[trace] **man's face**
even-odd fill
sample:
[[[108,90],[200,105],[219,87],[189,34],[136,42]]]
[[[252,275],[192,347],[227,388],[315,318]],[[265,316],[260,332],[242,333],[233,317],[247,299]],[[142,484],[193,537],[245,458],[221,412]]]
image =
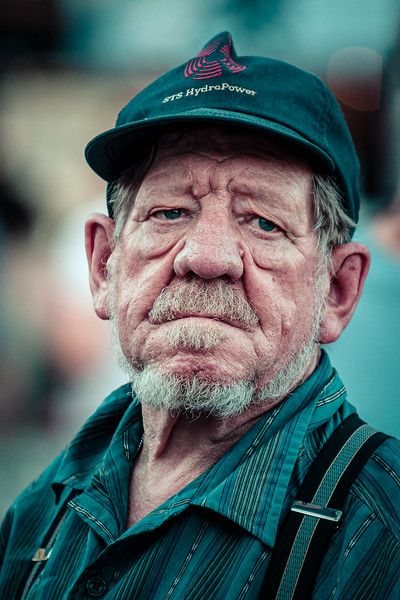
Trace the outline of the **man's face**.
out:
[[[313,226],[311,171],[306,163],[295,159],[277,145],[257,147],[256,138],[226,136],[216,131],[198,135],[196,144],[183,136],[174,144],[160,149],[140,188],[111,260],[112,270],[113,305],[122,351],[130,363],[138,370],[148,365],[164,375],[174,375],[184,379],[199,378],[205,381],[229,385],[241,381],[252,381],[259,392],[284,368],[309,340],[315,318],[315,283],[320,261]],[[306,370],[305,376],[315,367],[316,345],[315,353]]]

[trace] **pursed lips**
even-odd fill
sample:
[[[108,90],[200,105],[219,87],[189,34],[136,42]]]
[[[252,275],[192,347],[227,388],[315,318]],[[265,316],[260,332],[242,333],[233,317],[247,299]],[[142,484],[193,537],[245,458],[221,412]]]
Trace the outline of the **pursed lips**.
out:
[[[187,312],[179,311],[168,315],[161,319],[155,319],[148,316],[148,321],[152,324],[162,324],[188,318],[200,318],[209,319],[220,322],[233,327],[243,329],[247,331],[254,331],[255,327],[242,320],[233,319],[228,316],[204,312]]]

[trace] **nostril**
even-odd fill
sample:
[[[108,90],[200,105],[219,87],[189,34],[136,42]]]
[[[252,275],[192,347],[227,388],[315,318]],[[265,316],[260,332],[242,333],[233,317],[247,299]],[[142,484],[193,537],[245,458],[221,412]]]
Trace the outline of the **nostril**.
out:
[[[220,229],[212,236],[210,234],[205,238],[203,229],[201,236],[198,229],[189,238],[185,240],[185,244],[175,256],[174,265],[175,274],[183,278],[191,272],[203,279],[209,280],[214,279],[222,279],[229,282],[236,281],[242,276],[243,270],[243,259],[244,252],[230,231],[222,235]]]
[[[220,279],[227,283],[233,283],[235,280],[235,278],[227,274],[224,274],[221,276],[217,278]]]

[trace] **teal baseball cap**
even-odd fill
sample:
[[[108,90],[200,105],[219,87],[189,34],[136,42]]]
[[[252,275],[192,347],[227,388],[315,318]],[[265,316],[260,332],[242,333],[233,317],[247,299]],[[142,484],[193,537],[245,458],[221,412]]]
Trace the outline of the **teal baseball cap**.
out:
[[[115,127],[97,135],[86,146],[85,155],[90,167],[110,185],[140,157],[144,147],[165,132],[177,129],[184,124],[229,124],[247,128],[282,138],[297,145],[302,152],[314,157],[325,173],[333,176],[341,192],[345,210],[354,222],[358,221],[360,199],[359,190],[359,163],[350,132],[340,107],[333,94],[319,77],[286,62],[267,57],[237,56],[230,33],[225,31],[213,37],[195,57],[162,75],[131,99],[118,115]],[[107,200],[109,213],[112,217],[112,206],[109,193]]]

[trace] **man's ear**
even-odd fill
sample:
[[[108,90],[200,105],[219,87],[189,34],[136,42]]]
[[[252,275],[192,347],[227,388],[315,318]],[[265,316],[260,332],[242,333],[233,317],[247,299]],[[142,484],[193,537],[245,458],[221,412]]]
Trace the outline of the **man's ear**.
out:
[[[370,261],[369,250],[364,245],[354,242],[344,244],[334,247],[332,254],[332,267],[330,275],[330,285],[326,308],[326,312],[321,324],[319,343],[330,343],[336,340],[348,324],[357,304],[369,269]]]
[[[113,220],[105,215],[97,213],[90,216],[87,220],[85,226],[85,244],[89,270],[89,275],[90,287],[93,299],[94,306],[97,316],[102,319],[109,319],[109,285],[107,277],[107,262],[112,253],[114,248],[113,235],[115,224]]]

